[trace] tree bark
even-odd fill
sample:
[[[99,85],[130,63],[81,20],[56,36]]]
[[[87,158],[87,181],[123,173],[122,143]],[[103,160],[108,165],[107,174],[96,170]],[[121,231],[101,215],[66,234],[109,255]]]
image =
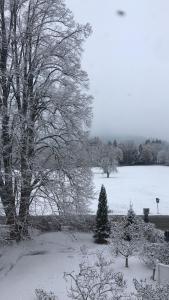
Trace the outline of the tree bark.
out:
[[[6,29],[5,16],[5,4],[4,0],[2,0],[0,4],[1,29],[1,40],[0,63],[1,79],[2,97],[1,101],[2,117],[2,157],[4,173],[4,179],[2,179],[2,170],[1,173],[1,181],[0,185],[1,189],[1,200],[4,207],[5,212],[7,219],[7,224],[14,224],[16,215],[15,208],[15,199],[13,191],[12,172],[12,143],[10,135],[10,130],[8,110],[8,101],[10,89],[10,75],[8,75],[7,65],[8,49],[8,42]]]
[[[20,230],[22,235],[28,235],[28,219],[29,215],[30,197],[32,190],[31,184],[32,176],[32,172],[31,163],[32,163],[31,159],[32,159],[30,150],[31,144],[31,140],[27,137],[30,137],[26,129],[26,132],[23,132],[22,148],[21,155],[21,195],[20,199],[19,216]]]
[[[32,168],[34,153],[34,130],[36,111],[34,103],[35,101],[33,91],[33,77],[32,54],[32,42],[30,17],[31,11],[31,6],[29,6],[28,13],[27,26],[25,47],[24,66],[24,88],[22,110],[22,128],[21,151],[21,194],[19,214],[20,228],[22,231],[22,235],[28,235],[28,222],[30,201],[30,197],[32,189],[31,185],[32,175]]]

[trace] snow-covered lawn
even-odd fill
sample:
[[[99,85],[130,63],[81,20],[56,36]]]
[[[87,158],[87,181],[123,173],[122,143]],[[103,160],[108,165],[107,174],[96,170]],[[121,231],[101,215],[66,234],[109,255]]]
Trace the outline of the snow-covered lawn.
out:
[[[0,300],[34,300],[34,290],[37,288],[43,288],[48,291],[53,291],[59,298],[59,300],[68,300],[65,281],[63,277],[65,271],[79,270],[78,269],[79,262],[84,258],[81,249],[85,246],[88,250],[89,255],[91,258],[98,251],[109,251],[107,246],[100,246],[93,243],[92,234],[60,232],[48,233],[39,235],[30,241],[26,241],[14,246],[9,246],[4,249],[0,249],[1,256],[0,259]],[[128,284],[128,291],[133,290],[132,280],[133,278],[143,279],[146,277],[149,279],[151,275],[151,271],[145,265],[141,263],[137,257],[132,257],[129,261],[129,269],[124,268],[124,259],[120,258],[114,259],[114,270],[123,272]]]
[[[95,199],[91,203],[91,207],[92,213],[96,213],[98,202],[98,198],[102,183],[105,186],[108,198],[108,202],[109,208],[114,214],[126,214],[129,208],[130,203],[132,203],[134,209],[137,214],[143,214],[143,208],[150,208],[150,214],[157,214],[156,198],[160,198],[159,208],[160,214],[169,215],[169,167],[165,166],[127,166],[118,168],[118,173],[114,173],[110,174],[110,178],[106,178],[101,169],[97,168],[93,168],[93,178],[95,189]],[[38,199],[38,203],[33,203],[31,207],[31,214],[49,214],[49,215],[56,211],[55,203],[49,203],[49,199],[46,198],[46,201],[43,197],[43,199]]]
[[[169,167],[161,166],[131,166],[129,167],[118,167],[118,173],[112,173],[109,179],[107,179],[105,174],[102,173],[102,170],[98,169],[93,169],[94,176],[94,180],[96,195],[96,200],[92,203],[91,207],[93,212],[95,212],[97,208],[97,201],[100,190],[102,184],[104,184],[107,192],[109,209],[113,211],[114,214],[126,214],[131,201],[133,204],[133,208],[137,214],[142,214],[144,208],[150,208],[150,214],[157,214],[156,200],[155,202],[156,197],[160,198],[160,202],[159,206],[160,214],[169,214]]]

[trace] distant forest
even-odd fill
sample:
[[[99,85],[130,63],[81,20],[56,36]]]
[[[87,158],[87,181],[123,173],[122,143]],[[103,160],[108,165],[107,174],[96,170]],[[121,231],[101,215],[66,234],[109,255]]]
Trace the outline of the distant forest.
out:
[[[158,139],[148,139],[139,145],[133,141],[119,142],[116,140],[112,141],[104,142],[98,137],[93,138],[89,139],[87,148],[89,156],[90,164],[93,167],[102,167],[102,165],[106,163],[111,165],[114,164],[123,166],[144,165],[159,165],[157,164],[169,166],[169,143],[165,141]]]

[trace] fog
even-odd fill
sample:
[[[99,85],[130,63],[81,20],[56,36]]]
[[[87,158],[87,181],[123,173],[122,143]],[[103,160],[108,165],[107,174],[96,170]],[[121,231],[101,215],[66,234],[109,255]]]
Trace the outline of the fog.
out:
[[[94,117],[92,127],[92,133],[96,135],[134,135],[150,137],[157,137],[169,139],[169,30],[169,0],[142,0],[138,1],[132,0],[107,0],[103,1],[97,0],[67,0],[66,3],[73,12],[77,21],[83,23],[88,22],[92,25],[93,33],[85,45],[85,51],[83,57],[83,67],[88,72],[90,80],[90,91],[94,97],[93,109]],[[119,10],[126,13],[119,13]]]

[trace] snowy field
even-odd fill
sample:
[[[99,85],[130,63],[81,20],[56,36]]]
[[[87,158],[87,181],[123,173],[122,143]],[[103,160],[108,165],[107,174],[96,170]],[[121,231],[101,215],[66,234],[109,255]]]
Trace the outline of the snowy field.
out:
[[[127,211],[131,202],[136,213],[138,214],[142,214],[144,208],[150,208],[150,214],[157,214],[156,200],[155,202],[156,197],[160,198],[160,202],[159,206],[160,214],[169,215],[169,167],[161,166],[131,166],[129,167],[118,167],[118,173],[112,173],[109,179],[107,179],[105,173],[104,175],[100,169],[93,169],[94,176],[94,180],[96,195],[96,201],[93,201],[91,208],[94,213],[97,208],[97,200],[100,190],[102,184],[104,184],[107,192],[109,209],[115,214],[126,214]]]
[[[128,210],[130,203],[132,203],[134,209],[137,214],[143,214],[143,208],[150,208],[150,214],[157,214],[156,197],[160,199],[159,210],[160,214],[165,215],[169,215],[169,167],[165,166],[126,166],[124,167],[118,167],[118,173],[114,173],[110,174],[110,178],[106,178],[101,169],[97,168],[93,168],[93,178],[95,189],[95,199],[91,202],[91,206],[90,206],[92,213],[96,213],[97,209],[99,192],[102,184],[104,184],[107,193],[108,199],[109,210],[114,214],[126,214]],[[49,200],[43,198],[41,202],[39,198],[37,203],[32,205],[31,210],[31,214],[47,214],[51,214],[56,211],[55,203],[49,203]]]
[[[35,300],[34,291],[37,288],[42,288],[48,291],[52,291],[57,295],[59,300],[68,300],[65,280],[63,277],[64,273],[74,270],[78,271],[78,265],[83,260],[84,250],[82,253],[81,249],[85,247],[87,250],[89,259],[93,260],[93,256],[99,251],[109,251],[108,246],[100,246],[93,243],[92,234],[60,232],[50,233],[42,234],[29,241],[25,241],[12,247],[9,246],[4,249],[0,249],[0,300]],[[129,260],[129,267],[127,270],[124,266],[124,259],[119,257],[119,258],[114,259],[114,271],[124,273],[125,280],[127,280],[127,293],[134,290],[132,282],[132,278],[142,279],[147,278],[149,281],[152,271],[139,261],[138,257],[131,257]]]

